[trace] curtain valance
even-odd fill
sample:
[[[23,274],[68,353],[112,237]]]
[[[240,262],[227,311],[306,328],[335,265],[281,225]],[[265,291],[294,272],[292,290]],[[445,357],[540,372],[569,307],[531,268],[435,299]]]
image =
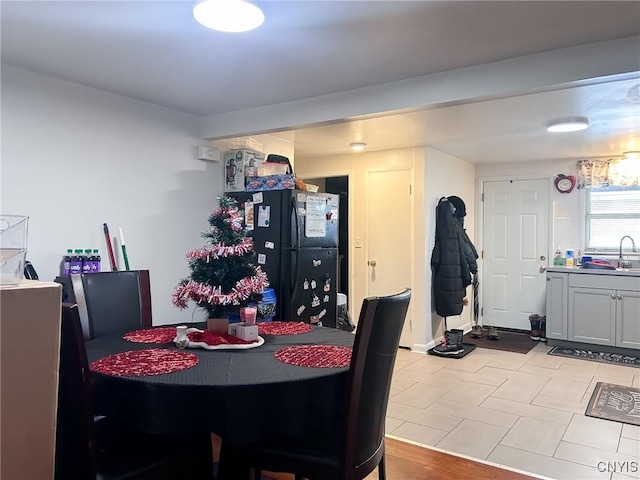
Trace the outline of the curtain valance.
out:
[[[640,159],[630,158],[622,158],[620,159],[592,160],[582,160],[577,162],[578,188],[585,188],[611,186],[636,186],[640,185]]]

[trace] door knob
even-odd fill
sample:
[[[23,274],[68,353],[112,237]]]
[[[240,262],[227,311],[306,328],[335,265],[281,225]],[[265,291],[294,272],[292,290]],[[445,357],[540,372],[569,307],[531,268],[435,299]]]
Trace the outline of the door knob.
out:
[[[539,271],[540,273],[544,273],[545,272],[547,267],[545,266],[540,266]]]
[[[375,267],[376,266],[376,262],[375,260],[371,260],[367,262],[368,265],[372,267]]]

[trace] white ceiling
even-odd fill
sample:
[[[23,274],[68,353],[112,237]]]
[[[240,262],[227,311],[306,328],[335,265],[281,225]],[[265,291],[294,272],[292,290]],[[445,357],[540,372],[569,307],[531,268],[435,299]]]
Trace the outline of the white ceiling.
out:
[[[203,29],[191,16],[192,1],[1,1],[1,43],[2,63],[201,116],[216,115],[340,92],[572,46],[632,36],[640,34],[640,1],[491,2],[477,1],[259,1],[267,19],[260,29],[246,34],[224,34]],[[342,153],[357,133],[375,150],[425,144],[472,162],[505,161],[607,156],[640,149],[639,73],[591,85],[449,107],[422,110],[290,131],[281,135],[295,142],[296,157]],[[562,136],[549,136],[542,127],[551,119],[569,114],[589,116],[592,126],[584,132]]]
[[[297,156],[312,157],[343,154],[349,152],[348,144],[357,140],[366,142],[368,151],[424,145],[473,163],[482,163],[596,158],[618,156],[624,152],[640,150],[640,76],[634,78],[603,81],[596,84],[447,107],[428,109],[294,130],[276,135],[294,142]],[[567,111],[588,117],[590,125],[587,130],[570,133],[547,133],[546,126],[550,120],[567,117]],[[261,136],[254,136],[256,140],[261,141]]]

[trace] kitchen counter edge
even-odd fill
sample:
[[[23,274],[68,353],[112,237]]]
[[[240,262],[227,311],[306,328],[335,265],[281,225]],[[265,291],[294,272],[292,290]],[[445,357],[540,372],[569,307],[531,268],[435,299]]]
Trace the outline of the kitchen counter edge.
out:
[[[576,274],[601,275],[640,277],[640,269],[622,269],[618,270],[600,269],[587,269],[579,267],[565,266],[548,266],[545,271],[550,272],[569,273]]]

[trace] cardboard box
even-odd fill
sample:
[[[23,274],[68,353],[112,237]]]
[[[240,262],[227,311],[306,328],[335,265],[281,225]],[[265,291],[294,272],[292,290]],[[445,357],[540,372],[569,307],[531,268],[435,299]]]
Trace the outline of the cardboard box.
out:
[[[265,157],[264,153],[259,152],[247,149],[242,149],[238,150],[225,151],[225,192],[241,191],[245,191],[246,177],[256,175],[259,167],[265,161]]]
[[[235,323],[229,324],[228,330],[228,334],[236,337],[241,339],[250,341],[258,339],[258,326],[254,324],[255,325],[248,325],[242,322]]]
[[[0,328],[2,333],[0,343],[0,387],[2,394],[0,409],[1,433],[0,471],[3,479],[40,480],[54,478],[55,441],[61,314],[61,285],[57,283],[23,280],[16,285],[0,285]]]
[[[283,175],[279,175],[259,176],[247,177],[246,182],[246,191],[263,191],[274,190],[295,189],[295,176],[291,174],[287,174]]]

